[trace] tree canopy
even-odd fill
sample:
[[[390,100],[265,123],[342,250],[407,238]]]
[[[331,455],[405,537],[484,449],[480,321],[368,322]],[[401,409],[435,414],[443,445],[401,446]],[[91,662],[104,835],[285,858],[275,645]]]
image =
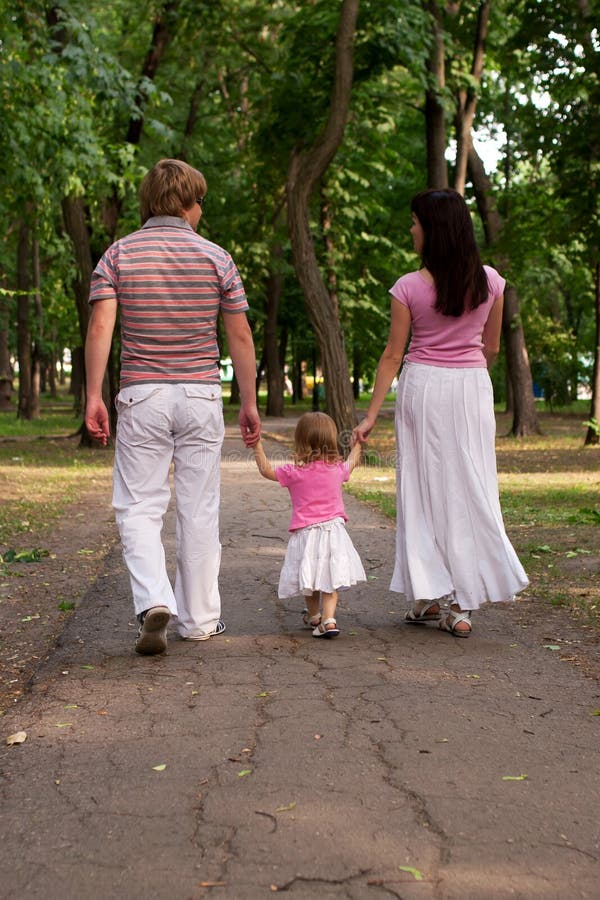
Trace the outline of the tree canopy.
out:
[[[0,145],[5,163],[0,172],[0,206],[4,223],[0,255],[0,385],[12,381],[11,359],[18,353],[20,371],[47,372],[66,347],[74,354],[85,336],[87,282],[92,267],[111,241],[138,226],[137,190],[143,173],[160,157],[183,157],[206,174],[209,191],[200,230],[233,254],[245,282],[261,366],[269,391],[269,411],[280,412],[285,368],[298,386],[302,363],[325,373],[328,389],[342,390],[338,380],[369,384],[387,332],[390,286],[401,273],[418,265],[409,241],[409,197],[428,182],[427,127],[433,103],[443,127],[444,164],[453,184],[461,153],[460,113],[473,100],[468,128],[499,158],[486,172],[503,225],[499,243],[488,252],[501,255],[508,279],[519,287],[520,311],[534,381],[553,402],[574,397],[580,388],[594,385],[599,260],[598,157],[600,145],[598,65],[599,39],[588,0],[467,2],[346,0],[223,0],[207,3],[179,0],[88,2],[65,0],[53,3],[0,0]],[[302,176],[312,178],[302,214],[320,282],[304,280],[305,264],[295,251],[293,160]],[[337,323],[347,366],[331,359],[318,314],[319,303]],[[343,120],[324,165],[310,176],[305,161],[317,151],[345,104]],[[473,69],[475,25],[482,14],[488,16],[481,70]],[[340,29],[353,7],[347,33],[346,76],[341,69]],[[499,399],[506,393],[502,366],[494,378]],[[476,196],[468,171],[464,188],[469,203]],[[435,71],[436,47],[444,46],[443,68]],[[336,395],[327,394],[327,406],[336,408]]]

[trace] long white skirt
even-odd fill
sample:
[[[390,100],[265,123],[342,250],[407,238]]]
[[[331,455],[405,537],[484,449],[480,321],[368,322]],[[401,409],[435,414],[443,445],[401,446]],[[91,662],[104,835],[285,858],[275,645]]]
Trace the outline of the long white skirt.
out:
[[[315,590],[327,593],[348,588],[367,579],[360,559],[346,530],[343,518],[339,517],[323,523],[309,526],[291,533],[279,581],[278,596],[283,599],[299,595],[311,595]]]
[[[450,596],[464,610],[478,609],[485,601],[509,601],[530,582],[505,532],[499,501],[495,451],[495,422],[492,385],[487,370],[480,368],[446,368],[407,363],[403,368],[397,389],[396,408],[397,470],[397,532],[395,565],[390,589],[405,594],[409,602]]]

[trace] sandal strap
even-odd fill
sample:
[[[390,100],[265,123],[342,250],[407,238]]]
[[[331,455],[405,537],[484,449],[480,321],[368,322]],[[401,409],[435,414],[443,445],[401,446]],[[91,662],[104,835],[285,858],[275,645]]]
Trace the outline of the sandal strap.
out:
[[[456,630],[456,625],[461,622],[465,622],[471,626],[471,611],[462,611],[458,612],[451,609],[445,610],[446,620],[450,618],[451,620],[448,626],[449,630],[454,631]]]
[[[329,624],[337,625],[337,622],[335,618],[328,618],[324,620],[320,623],[324,626],[325,626]]]
[[[406,620],[412,622],[418,622],[426,620],[428,618],[432,619],[434,618],[439,619],[441,614],[440,603],[439,599],[433,599],[429,601],[417,612],[417,608],[422,601],[417,601],[413,607],[406,612],[405,617]],[[438,612],[428,616],[429,611],[434,607],[438,607]]]
[[[452,616],[454,623],[462,622],[465,621],[470,623],[471,617],[471,611],[465,611],[457,612],[454,610],[449,609],[448,614]]]

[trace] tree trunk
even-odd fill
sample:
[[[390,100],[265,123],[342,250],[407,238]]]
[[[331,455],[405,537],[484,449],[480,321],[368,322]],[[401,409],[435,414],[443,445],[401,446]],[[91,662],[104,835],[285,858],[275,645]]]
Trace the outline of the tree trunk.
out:
[[[23,222],[19,229],[17,253],[17,353],[19,368],[18,417],[28,420],[32,418],[31,394],[32,390],[31,377],[32,364],[29,308],[30,310],[30,236],[29,227]]]
[[[6,291],[6,281],[3,276],[0,280],[0,411],[11,410],[11,401],[13,376],[10,362],[9,343],[9,306],[8,297]]]
[[[43,332],[43,312],[41,290],[41,277],[38,238],[34,237],[32,241],[32,266],[34,279],[33,290],[34,305],[36,314],[35,321],[35,335],[32,347],[31,405],[31,419],[40,418],[40,395],[42,380],[42,370],[44,363]]]
[[[236,405],[240,404],[241,400],[239,385],[235,373],[233,373],[230,388],[230,399],[229,401],[230,405]]]
[[[424,7],[431,14],[432,22],[433,39],[427,64],[428,86],[426,91],[425,106],[427,171],[427,184],[428,188],[443,189],[448,187],[448,170],[445,155],[447,141],[446,136],[445,113],[441,99],[445,86],[445,50],[444,46],[441,8],[435,0],[426,0]]]
[[[82,346],[78,346],[72,349],[71,358],[71,369],[70,392],[73,396],[73,407],[76,415],[81,415],[85,401],[84,381],[85,379],[84,350]],[[82,435],[82,446],[89,446],[83,443],[83,433]],[[89,444],[91,447],[91,438]]]
[[[590,420],[592,424],[589,425],[584,443],[585,446],[596,445],[600,444],[600,264],[597,263],[595,267],[595,319],[596,323],[595,334],[595,341],[594,360],[592,384],[592,394],[590,414]]]
[[[477,94],[473,85],[480,86],[485,56],[485,42],[487,37],[491,0],[485,0],[479,5],[471,72],[471,87],[459,90],[458,105],[456,120],[457,124],[457,150],[454,183],[454,187],[459,193],[464,194],[467,173],[469,149],[472,144],[472,129],[477,103]]]
[[[264,351],[267,385],[267,395],[266,416],[282,416],[284,412],[284,384],[283,369],[281,365],[278,336],[278,311],[282,293],[283,279],[281,271],[281,262],[283,255],[282,245],[278,242],[272,249],[271,258],[271,270],[266,282],[264,337]]]
[[[146,83],[153,80],[162,61],[166,50],[172,39],[177,20],[180,0],[167,0],[157,12],[154,19],[151,39],[142,68],[135,104],[136,112],[130,118],[125,138],[126,142],[137,146],[140,141],[144,125],[144,112],[147,100]],[[115,188],[111,196],[106,199],[102,206],[102,218],[109,237],[109,243],[113,243],[116,238],[118,224],[122,207],[122,201]]]
[[[334,420],[340,432],[352,430],[356,422],[356,417],[343,333],[338,314],[318,266],[309,220],[309,203],[314,191],[342,142],[348,115],[352,87],[353,67],[353,46],[359,0],[342,0],[336,43],[336,70],[328,120],[324,130],[309,150],[297,148],[292,153],[287,178],[288,221],[295,271],[302,289],[319,346],[325,384],[327,410]]]
[[[153,33],[150,46],[148,50],[142,70],[142,75],[135,102],[137,114],[130,119],[126,141],[135,145],[139,144],[144,121],[144,112],[147,96],[144,85],[148,80],[153,80],[164,53],[173,36],[173,27],[176,21],[179,5],[179,0],[167,0],[154,19]]]
[[[91,277],[93,269],[92,258],[84,199],[78,196],[70,196],[64,198],[62,202],[63,217],[66,231],[72,243],[76,265],[76,276],[74,280],[74,290],[76,307],[78,315],[79,332],[82,344],[85,343],[89,318],[89,292]]]
[[[353,377],[352,384],[353,394],[355,401],[359,399],[360,395],[360,385],[362,370],[362,363],[360,351],[355,346],[353,354]]]
[[[513,390],[514,413],[511,434],[520,436],[541,433],[540,429],[533,390],[533,384],[524,333],[520,317],[518,294],[514,287],[508,286],[505,291],[505,298],[503,318],[503,332],[507,365],[507,371]],[[488,245],[492,247],[498,242],[502,229],[502,221],[493,201],[491,185],[481,160],[470,140],[468,156],[468,168]],[[502,268],[508,267],[508,260],[499,255],[499,261]]]
[[[89,318],[89,288],[93,269],[91,249],[84,201],[82,197],[70,196],[62,199],[63,217],[67,233],[71,239],[76,263],[76,275],[73,284],[82,347],[76,349],[83,354]],[[75,393],[75,408],[81,412],[85,406],[85,373],[82,377],[83,391]],[[83,421],[80,430],[81,437],[80,446],[97,446],[90,436]],[[103,398],[109,411],[112,407],[107,375],[105,375],[103,386]],[[75,367],[75,352],[72,359]]]

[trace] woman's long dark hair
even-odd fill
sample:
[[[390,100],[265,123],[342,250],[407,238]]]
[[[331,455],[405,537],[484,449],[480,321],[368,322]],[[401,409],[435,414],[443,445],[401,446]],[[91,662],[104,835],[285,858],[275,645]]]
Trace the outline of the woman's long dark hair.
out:
[[[422,262],[433,277],[437,296],[435,308],[444,315],[458,317],[466,310],[474,309],[487,300],[489,291],[487,279],[476,242],[471,217],[463,197],[456,191],[449,189],[438,190],[434,189],[421,192],[412,199],[411,208],[423,229],[424,241],[421,256]]]

